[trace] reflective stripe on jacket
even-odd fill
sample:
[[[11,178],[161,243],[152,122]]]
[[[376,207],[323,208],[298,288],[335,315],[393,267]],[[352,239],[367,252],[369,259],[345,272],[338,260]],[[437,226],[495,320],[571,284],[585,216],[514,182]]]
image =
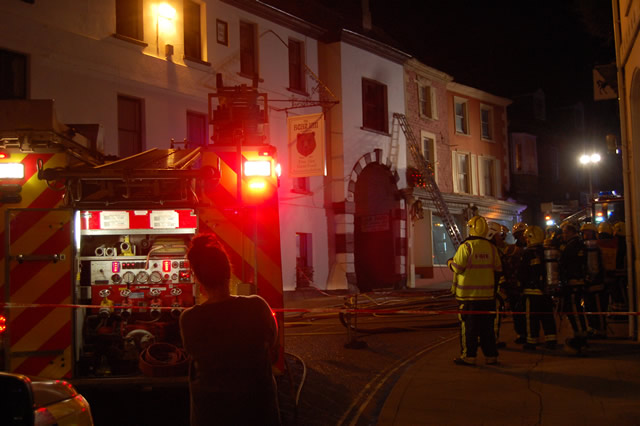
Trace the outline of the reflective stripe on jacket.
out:
[[[459,247],[455,254],[451,263],[451,268],[454,273],[452,292],[458,300],[486,300],[495,298],[495,272],[500,272],[502,269],[500,258],[496,247],[487,240],[483,238],[469,238]]]

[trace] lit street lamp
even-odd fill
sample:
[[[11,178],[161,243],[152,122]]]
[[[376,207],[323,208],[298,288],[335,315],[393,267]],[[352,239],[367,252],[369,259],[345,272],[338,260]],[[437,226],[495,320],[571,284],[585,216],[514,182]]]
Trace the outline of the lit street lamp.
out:
[[[581,164],[587,167],[588,176],[589,184],[589,199],[590,201],[593,194],[592,183],[592,167],[596,164],[602,159],[599,153],[594,153],[589,155],[584,153],[579,160]]]

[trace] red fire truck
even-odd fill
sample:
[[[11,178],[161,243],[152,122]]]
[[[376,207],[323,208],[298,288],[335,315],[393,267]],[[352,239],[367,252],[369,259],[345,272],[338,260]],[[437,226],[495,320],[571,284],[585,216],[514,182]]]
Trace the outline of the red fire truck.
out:
[[[185,254],[191,238],[198,232],[214,232],[224,243],[233,263],[232,294],[261,294],[273,308],[282,308],[282,289],[275,148],[265,143],[266,108],[260,108],[261,95],[253,87],[222,88],[210,96],[210,120],[214,127],[214,143],[205,147],[155,149],[111,162],[91,148],[91,142],[54,118],[52,101],[0,101],[0,233],[0,267],[4,278],[0,293],[0,330],[2,366],[5,371],[54,378],[140,377],[141,353],[154,342],[180,346],[178,318],[182,310],[198,302],[199,294]],[[282,355],[275,367],[282,370]],[[277,318],[282,329],[282,315]]]

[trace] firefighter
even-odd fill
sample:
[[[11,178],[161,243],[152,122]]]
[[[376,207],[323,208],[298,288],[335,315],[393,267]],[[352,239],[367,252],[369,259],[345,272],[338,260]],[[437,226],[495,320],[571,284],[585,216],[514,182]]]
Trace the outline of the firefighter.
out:
[[[521,305],[522,291],[517,272],[519,267],[526,242],[524,239],[524,232],[527,226],[524,222],[520,222],[513,225],[512,232],[516,241],[514,244],[508,244],[505,248],[502,255],[503,267],[503,273],[500,284],[506,295],[506,300],[510,311],[515,312],[522,312]],[[512,314],[514,327],[517,337],[514,343],[521,344],[526,343],[526,332],[525,319],[523,314]]]
[[[552,225],[548,225],[545,231],[546,233],[546,237],[544,243],[544,247],[552,247],[559,248],[562,244],[562,236],[560,228],[556,224]]]
[[[449,266],[454,273],[453,282],[451,290],[459,304],[459,311],[495,311],[495,296],[498,278],[501,271],[501,263],[498,251],[486,238],[488,227],[486,220],[480,216],[474,216],[468,222],[470,237],[460,245],[453,258],[449,260]],[[498,364],[498,354],[493,327],[494,314],[485,313],[465,313],[459,315],[461,326],[461,355],[453,360],[457,365],[475,365],[478,345],[479,343],[487,364]]]
[[[504,315],[506,294],[501,286],[503,279],[502,274],[496,293],[496,312],[494,320],[494,330],[496,338],[496,347],[501,348],[505,347],[507,343],[499,341],[502,315]],[[497,247],[502,263],[502,257],[507,245],[505,241],[505,237],[508,232],[508,228],[496,222],[488,222],[488,232],[486,238]]]
[[[575,223],[567,221],[561,224],[562,234],[565,246],[561,253],[559,261],[559,274],[562,287],[564,310],[568,311],[567,316],[571,324],[573,332],[573,337],[567,339],[567,349],[578,355],[582,355],[586,349],[586,337],[587,333],[586,322],[583,314],[582,303],[584,293],[586,270],[586,250],[579,234],[579,228]]]
[[[601,250],[596,239],[597,229],[595,225],[591,223],[584,223],[580,229],[586,249],[587,267],[585,281],[585,309],[589,312],[597,312],[600,314],[590,314],[587,318],[587,322],[589,327],[588,332],[589,337],[600,338],[606,338],[606,317],[604,313],[608,310],[608,304],[609,296],[605,289],[605,270],[603,264],[603,258]]]
[[[528,226],[524,233],[527,243],[527,247],[523,253],[522,261],[518,270],[518,277],[523,289],[522,304],[525,313],[526,333],[526,343],[522,346],[526,350],[535,350],[538,343],[539,332],[541,323],[545,336],[545,346],[550,349],[555,349],[557,344],[556,327],[552,299],[546,290],[547,284],[546,269],[544,259],[544,244],[545,232],[539,226]]]

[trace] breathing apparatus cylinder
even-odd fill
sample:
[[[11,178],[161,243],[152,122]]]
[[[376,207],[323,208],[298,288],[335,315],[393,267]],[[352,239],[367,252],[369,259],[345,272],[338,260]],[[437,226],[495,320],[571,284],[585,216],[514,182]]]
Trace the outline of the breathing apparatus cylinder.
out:
[[[557,292],[559,288],[560,284],[559,271],[558,263],[560,256],[560,252],[557,248],[553,247],[546,247],[544,250],[545,265],[546,269],[547,281],[547,286],[546,292],[549,294],[553,294]]]

